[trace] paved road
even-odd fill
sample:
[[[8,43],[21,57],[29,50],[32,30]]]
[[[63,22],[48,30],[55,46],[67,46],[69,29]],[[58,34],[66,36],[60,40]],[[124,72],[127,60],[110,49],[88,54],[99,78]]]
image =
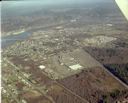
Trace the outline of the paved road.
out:
[[[37,86],[28,80],[29,79],[25,77],[22,72],[18,72],[16,71],[21,69],[20,68],[16,66],[8,60],[5,58],[4,60],[9,64],[14,67],[14,70],[17,75],[21,77],[23,78],[21,79],[23,79],[33,87],[31,88],[33,88],[42,94],[44,95],[42,96],[46,96],[44,97],[48,98],[48,101],[49,99],[52,103],[56,103],[55,102],[52,98],[53,97],[48,96],[44,90],[40,87]],[[18,103],[18,102],[17,101],[17,103]]]

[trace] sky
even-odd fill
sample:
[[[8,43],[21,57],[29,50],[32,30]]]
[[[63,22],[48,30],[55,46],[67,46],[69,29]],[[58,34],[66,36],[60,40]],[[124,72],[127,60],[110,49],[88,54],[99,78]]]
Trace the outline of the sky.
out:
[[[84,3],[89,2],[98,2],[111,1],[109,0],[25,0],[27,1],[23,0],[17,0],[13,1],[3,1],[2,4],[4,4],[5,6],[5,4],[9,6],[16,6],[25,5],[23,6],[28,5],[33,5],[38,4],[43,5],[56,4],[66,4],[79,3],[86,2]]]
[[[21,12],[25,12],[26,10],[26,12],[30,10],[32,11],[33,9],[33,11],[41,7],[41,8],[44,7],[49,7],[52,5],[59,5],[63,4],[64,5],[69,4],[73,5],[72,4],[78,5],[79,4],[91,3],[95,3],[94,4],[98,2],[98,4],[101,3],[109,2],[110,1],[114,1],[112,0],[17,0],[13,1],[7,0],[9,1],[5,0],[7,1],[2,1],[2,13],[5,12],[9,11],[10,12],[14,11],[14,12],[18,11],[19,13]],[[49,5],[50,5],[50,6],[46,6]]]

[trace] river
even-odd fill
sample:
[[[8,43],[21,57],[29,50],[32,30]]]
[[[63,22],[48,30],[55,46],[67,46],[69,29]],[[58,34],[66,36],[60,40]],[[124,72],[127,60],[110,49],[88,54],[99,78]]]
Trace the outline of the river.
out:
[[[1,45],[2,49],[3,49],[14,44],[14,43],[18,41],[22,41],[28,38],[31,34],[31,33],[27,31],[22,33],[21,33],[17,35],[11,35],[4,37],[1,38]]]

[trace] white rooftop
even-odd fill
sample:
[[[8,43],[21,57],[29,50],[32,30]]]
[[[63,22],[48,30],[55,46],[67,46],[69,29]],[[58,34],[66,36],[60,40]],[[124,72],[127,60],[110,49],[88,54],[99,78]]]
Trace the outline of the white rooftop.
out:
[[[82,69],[84,67],[79,64],[76,64],[74,65],[69,66],[70,69],[75,70]]]
[[[45,69],[45,66],[44,65],[40,65],[39,67],[41,70]]]

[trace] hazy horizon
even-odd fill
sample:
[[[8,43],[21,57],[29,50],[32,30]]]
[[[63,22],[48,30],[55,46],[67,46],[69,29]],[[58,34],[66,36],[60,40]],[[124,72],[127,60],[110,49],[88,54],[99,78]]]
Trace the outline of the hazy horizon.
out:
[[[55,1],[51,0],[42,0],[44,1],[41,0],[37,1],[29,0],[25,1],[23,0],[21,1],[2,1],[2,5],[5,6],[3,5],[10,7],[24,6],[28,6],[41,5],[50,5],[65,4],[72,4],[87,3],[91,3],[102,2],[100,3],[105,2],[110,2],[113,0],[85,0],[87,1],[83,0],[78,0],[80,1],[76,0],[69,0],[71,1],[67,0],[53,0]]]

